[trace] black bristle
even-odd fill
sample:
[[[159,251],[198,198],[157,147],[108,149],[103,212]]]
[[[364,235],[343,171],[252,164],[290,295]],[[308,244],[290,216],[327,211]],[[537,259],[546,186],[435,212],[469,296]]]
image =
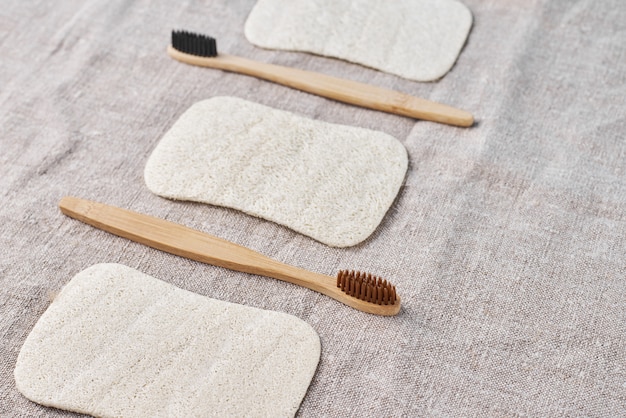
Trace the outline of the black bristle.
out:
[[[171,37],[172,47],[181,52],[193,55],[205,57],[213,57],[217,56],[217,51],[216,40],[211,37],[186,31],[172,31]]]

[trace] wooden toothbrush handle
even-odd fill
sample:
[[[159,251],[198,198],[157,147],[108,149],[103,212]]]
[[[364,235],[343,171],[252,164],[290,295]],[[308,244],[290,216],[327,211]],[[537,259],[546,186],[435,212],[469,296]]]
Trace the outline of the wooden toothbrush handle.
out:
[[[279,262],[252,250],[208,234],[178,224],[154,217],[99,203],[74,197],[64,197],[59,204],[61,211],[66,215],[108,232],[157,249],[194,260],[242,272],[266,276],[296,284],[324,294],[358,310],[374,314],[387,316],[396,315],[400,309],[400,300],[398,296],[394,305],[379,305],[349,296],[337,287],[335,278],[302,269]]]
[[[209,264],[242,272],[266,276],[300,285],[334,297],[338,291],[334,278],[281,263],[252,250],[214,236],[169,221],[104,204],[74,197],[63,197],[59,204],[61,211],[66,215],[103,230],[145,245],[173,254]]]
[[[474,122],[473,116],[468,112],[445,105],[394,91],[354,81],[334,77],[318,73],[282,66],[259,62],[236,56],[221,54],[213,58],[201,57],[183,53],[169,46],[168,53],[177,60],[193,65],[216,68],[240,73],[264,79],[321,96],[351,104],[395,114],[452,125],[464,127],[472,126]]]

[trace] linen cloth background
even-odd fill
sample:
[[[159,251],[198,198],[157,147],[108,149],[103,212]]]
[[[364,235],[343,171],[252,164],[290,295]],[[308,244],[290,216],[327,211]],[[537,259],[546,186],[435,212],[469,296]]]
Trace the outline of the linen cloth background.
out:
[[[289,313],[309,322],[321,336],[323,357],[299,412],[299,416],[599,416],[626,416],[626,107],[626,8],[622,0],[554,0],[464,1],[474,14],[474,27],[453,71],[436,83],[417,83],[341,61],[306,54],[270,51],[253,47],[243,37],[243,24],[255,0],[159,2],[119,0],[61,2],[4,0],[0,12],[0,194],[0,416],[73,416],[29,402],[16,389],[12,373],[20,346],[54,294],[76,273],[98,262],[118,262],[207,297]],[[194,102],[218,95],[232,95],[321,120],[381,130],[398,138],[408,150],[411,165],[400,194],[375,234],[360,246],[335,250],[280,226],[227,209],[166,200],[153,195],[144,186],[142,174],[146,159],[166,130]],[[395,283],[404,301],[398,317],[386,318],[361,313],[308,290],[271,279],[250,276],[172,256],[108,234],[61,215],[56,205],[64,194],[88,198],[180,222],[249,247],[285,262],[333,276],[339,268],[354,268],[384,276]],[[473,111],[478,121],[473,129],[456,128],[353,107],[241,75],[183,65],[164,53],[173,27],[215,35],[221,51],[339,76],[398,90]]]

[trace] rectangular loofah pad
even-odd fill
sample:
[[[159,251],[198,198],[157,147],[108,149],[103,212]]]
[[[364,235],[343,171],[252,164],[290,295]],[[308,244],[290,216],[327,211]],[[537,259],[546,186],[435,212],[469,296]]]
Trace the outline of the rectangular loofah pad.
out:
[[[289,417],[295,414],[306,392],[318,364],[320,353],[319,337],[307,323],[289,315],[215,300],[180,289],[128,267],[117,264],[98,264],[78,274],[68,283],[39,320],[27,338],[19,354],[15,371],[16,386],[27,398],[44,405],[104,417],[209,417],[248,416]]]
[[[433,81],[445,75],[454,64],[466,40],[472,24],[472,15],[468,8],[456,0],[396,0],[392,1],[364,0],[339,1],[333,0],[259,0],[252,10],[245,24],[245,35],[250,42],[264,48],[302,51],[346,60],[416,81]]]
[[[365,129],[321,122],[232,97],[218,97],[195,104],[185,112],[164,136],[149,158],[145,168],[145,182],[152,192],[164,197],[202,202],[237,209],[249,214],[279,223],[331,246],[343,247],[357,244],[365,239],[376,229],[395,198],[404,179],[408,164],[406,149],[398,140],[384,133]]]

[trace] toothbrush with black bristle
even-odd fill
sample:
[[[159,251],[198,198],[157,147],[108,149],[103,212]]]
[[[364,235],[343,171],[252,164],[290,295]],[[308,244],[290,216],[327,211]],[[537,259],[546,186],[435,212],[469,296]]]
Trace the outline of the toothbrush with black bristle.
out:
[[[209,36],[186,31],[172,31],[171,44],[168,48],[169,55],[175,59],[191,65],[214,68],[253,76],[324,97],[358,106],[414,118],[463,127],[471,127],[474,122],[473,116],[468,112],[445,105],[395,91],[308,71],[250,60],[242,57],[218,53],[216,40]]]

